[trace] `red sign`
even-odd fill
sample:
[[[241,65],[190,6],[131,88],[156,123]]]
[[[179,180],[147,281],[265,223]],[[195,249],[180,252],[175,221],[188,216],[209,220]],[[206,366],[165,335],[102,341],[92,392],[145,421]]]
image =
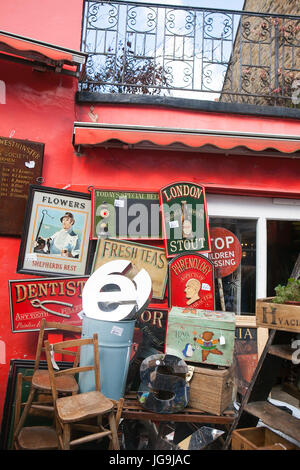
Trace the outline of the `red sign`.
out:
[[[215,310],[214,287],[214,267],[212,262],[206,257],[202,255],[193,253],[186,253],[188,254],[176,256],[169,264],[169,307],[177,306],[180,307],[185,307],[193,309]]]
[[[41,279],[9,280],[10,305],[12,332],[18,332],[35,331],[40,329],[40,324],[43,317],[48,321],[52,321],[64,323],[70,323],[73,325],[81,325],[82,321],[78,315],[82,310],[82,291],[88,277],[71,277],[66,278],[45,278]]]
[[[215,271],[215,275],[217,278],[224,277],[229,275],[237,269],[241,261],[242,251],[240,243],[236,236],[226,228],[215,227],[210,229],[211,240],[212,244],[212,252],[208,254],[210,260],[214,263]]]

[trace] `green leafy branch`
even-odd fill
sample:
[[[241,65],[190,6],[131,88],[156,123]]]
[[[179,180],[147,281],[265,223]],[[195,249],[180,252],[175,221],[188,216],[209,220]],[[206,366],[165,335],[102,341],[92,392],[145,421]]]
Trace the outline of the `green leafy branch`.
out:
[[[284,303],[288,301],[295,301],[300,302],[300,279],[297,280],[293,278],[289,278],[288,281],[287,285],[278,285],[275,289],[276,295],[273,300],[273,302],[278,303]]]

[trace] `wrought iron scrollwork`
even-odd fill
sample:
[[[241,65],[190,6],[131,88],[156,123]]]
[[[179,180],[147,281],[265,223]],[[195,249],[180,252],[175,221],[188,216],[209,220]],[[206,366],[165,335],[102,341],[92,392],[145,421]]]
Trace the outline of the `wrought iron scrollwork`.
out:
[[[257,104],[291,104],[294,83],[300,80],[300,19],[289,16],[224,10],[209,10],[202,8],[128,2],[121,0],[104,1],[96,0],[84,0],[85,4],[82,43],[82,49],[89,54],[80,83],[80,89],[101,93],[119,93],[168,94],[178,96],[179,91],[185,96],[185,91],[192,91],[196,93],[214,93],[212,97],[221,101],[245,101]]]

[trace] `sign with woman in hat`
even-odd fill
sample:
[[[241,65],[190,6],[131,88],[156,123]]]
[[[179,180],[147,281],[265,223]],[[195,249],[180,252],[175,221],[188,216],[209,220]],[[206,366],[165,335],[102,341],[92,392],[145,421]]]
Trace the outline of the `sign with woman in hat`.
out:
[[[60,219],[62,226],[61,230],[56,232],[48,239],[46,245],[48,250],[50,254],[60,254],[63,256],[78,258],[79,256],[79,247],[80,249],[79,239],[78,235],[74,232],[73,227],[75,220],[73,214],[70,212],[66,212]]]
[[[89,194],[79,193],[54,188],[32,187],[27,209],[25,220],[24,232],[22,236],[17,272],[44,274],[60,274],[83,275],[87,273],[87,261],[89,249],[91,203]]]

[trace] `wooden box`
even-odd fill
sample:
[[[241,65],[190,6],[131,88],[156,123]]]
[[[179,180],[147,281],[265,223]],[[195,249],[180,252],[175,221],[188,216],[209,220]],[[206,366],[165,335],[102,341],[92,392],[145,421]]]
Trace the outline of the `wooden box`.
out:
[[[257,299],[256,304],[256,322],[257,326],[267,328],[292,332],[300,332],[300,305],[286,304],[279,304],[272,301],[274,297],[270,297],[263,299]]]
[[[232,363],[235,337],[235,315],[231,312],[226,312],[185,308],[181,307],[172,307],[168,315],[165,352],[179,357],[186,362],[200,363],[204,364],[230,367]]]
[[[278,450],[281,448],[281,450],[300,450],[299,448],[279,435],[275,433],[271,430],[263,426],[261,427],[249,428],[237,429],[233,431],[232,436],[232,450],[269,450],[272,448]]]
[[[190,384],[190,397],[188,405],[191,407],[216,415],[221,415],[226,408],[232,403],[233,388],[234,380],[234,369],[233,367],[221,369],[216,368],[200,367],[195,366]]]

